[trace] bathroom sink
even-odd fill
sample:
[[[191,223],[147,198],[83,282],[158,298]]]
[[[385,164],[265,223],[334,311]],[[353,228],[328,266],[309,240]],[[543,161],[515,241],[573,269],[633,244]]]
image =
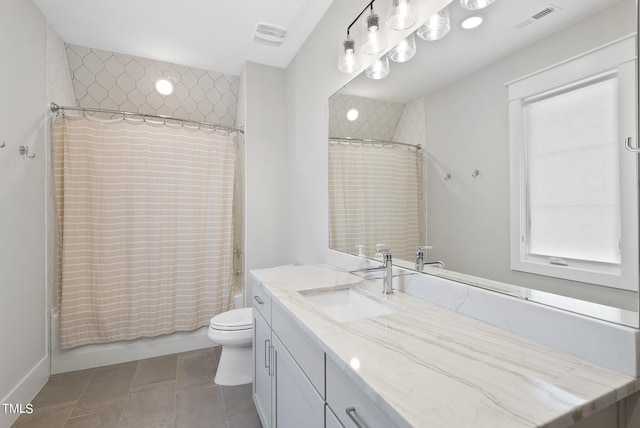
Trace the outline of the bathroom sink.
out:
[[[334,289],[315,289],[298,291],[305,299],[320,309],[336,321],[340,322],[344,322],[390,314],[402,311],[402,307],[386,300],[381,296],[376,296],[366,291],[353,287],[348,288]]]

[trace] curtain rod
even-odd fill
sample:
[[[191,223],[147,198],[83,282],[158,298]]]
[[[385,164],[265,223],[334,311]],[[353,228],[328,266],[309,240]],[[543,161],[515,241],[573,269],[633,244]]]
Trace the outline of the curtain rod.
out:
[[[341,142],[339,141],[354,142],[358,142],[375,144],[376,143],[383,144],[400,145],[404,146],[413,147],[417,150],[421,150],[421,144],[416,145],[388,140],[376,139],[361,138],[345,137],[329,137],[329,141],[334,141]]]
[[[142,113],[92,108],[70,107],[60,106],[54,102],[51,102],[50,106],[50,110],[57,114],[64,114],[65,110],[70,111],[79,111],[83,113],[104,113],[118,115],[122,115],[123,119],[127,116],[141,116],[145,120],[146,118],[161,119],[165,124],[167,120],[179,122],[183,125],[186,123],[194,124],[200,126],[211,126],[214,130],[219,129],[226,130],[230,132],[239,132],[244,134],[244,127],[240,127],[240,128],[207,122],[179,118],[163,115],[157,115]]]

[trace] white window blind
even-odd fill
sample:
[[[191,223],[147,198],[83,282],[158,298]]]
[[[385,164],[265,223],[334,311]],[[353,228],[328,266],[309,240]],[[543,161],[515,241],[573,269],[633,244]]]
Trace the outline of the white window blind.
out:
[[[519,271],[631,290],[638,290],[638,204],[637,155],[623,149],[625,137],[636,139],[635,72],[635,37],[627,37],[507,84],[509,95],[511,195],[511,269]]]
[[[544,97],[524,101],[528,180],[529,230],[528,252],[538,255],[610,263],[620,263],[620,222],[618,140],[618,75],[610,75],[605,78],[583,82],[575,87],[564,88]]]

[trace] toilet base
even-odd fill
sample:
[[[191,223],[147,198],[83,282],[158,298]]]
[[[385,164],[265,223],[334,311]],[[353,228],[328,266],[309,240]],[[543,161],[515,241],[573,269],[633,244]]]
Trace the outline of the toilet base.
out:
[[[213,382],[222,386],[232,386],[248,384],[252,382],[252,348],[250,343],[248,346],[223,346],[216,374]]]

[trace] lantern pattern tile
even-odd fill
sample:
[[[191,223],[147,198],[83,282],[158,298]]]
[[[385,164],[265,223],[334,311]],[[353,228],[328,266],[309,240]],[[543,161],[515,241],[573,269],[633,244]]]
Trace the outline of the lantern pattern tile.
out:
[[[201,69],[75,45],[66,45],[66,52],[77,102],[80,107],[133,111],[144,113],[169,115],[186,119],[211,122],[231,126],[235,126],[239,87],[239,77]],[[161,97],[154,89],[155,81],[161,77],[174,78],[176,83],[173,94]]]

